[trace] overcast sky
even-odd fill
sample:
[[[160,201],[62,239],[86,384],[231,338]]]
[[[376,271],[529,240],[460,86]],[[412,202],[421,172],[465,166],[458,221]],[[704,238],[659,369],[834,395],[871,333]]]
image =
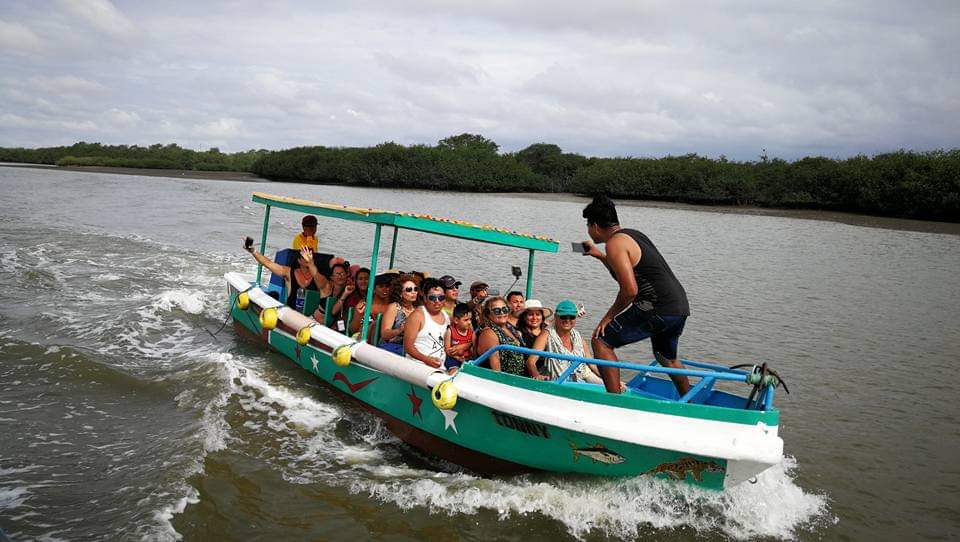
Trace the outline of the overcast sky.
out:
[[[79,141],[142,144],[174,142],[195,149],[216,146],[225,151],[305,145],[368,146],[383,142],[435,144],[442,137],[467,132],[483,134],[511,152],[537,142],[558,143],[565,151],[597,156],[657,156],[690,153],[753,160],[766,148],[769,155],[792,159],[812,154],[837,157],[902,149],[960,148],[960,1],[750,1],[708,2],[654,1],[423,1],[158,2],[93,0],[1,1],[0,6],[0,146],[49,146]]]

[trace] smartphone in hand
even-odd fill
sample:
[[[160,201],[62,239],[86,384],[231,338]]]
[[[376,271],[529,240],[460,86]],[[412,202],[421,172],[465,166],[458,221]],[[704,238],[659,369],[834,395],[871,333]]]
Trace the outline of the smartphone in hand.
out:
[[[247,236],[244,243],[244,249],[248,251],[251,251],[254,241],[252,237]]]
[[[585,242],[572,242],[572,248],[573,252],[578,253],[586,253],[588,249]]]

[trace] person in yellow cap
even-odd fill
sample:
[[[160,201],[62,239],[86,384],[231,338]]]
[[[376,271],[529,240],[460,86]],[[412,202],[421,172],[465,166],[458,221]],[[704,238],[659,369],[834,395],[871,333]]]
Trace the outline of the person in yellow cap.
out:
[[[302,225],[303,231],[297,234],[294,238],[292,244],[292,249],[299,250],[303,248],[307,248],[316,253],[318,249],[318,242],[316,236],[316,231],[318,222],[316,216],[310,215],[305,215],[302,220]]]

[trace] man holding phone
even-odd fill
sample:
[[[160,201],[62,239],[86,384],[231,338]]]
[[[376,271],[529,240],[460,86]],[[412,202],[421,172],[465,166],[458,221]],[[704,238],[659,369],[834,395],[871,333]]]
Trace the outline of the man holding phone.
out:
[[[592,344],[596,358],[614,361],[618,359],[614,349],[649,337],[656,358],[661,365],[676,368],[683,368],[678,356],[678,342],[690,311],[685,291],[660,253],[647,236],[636,230],[621,228],[614,203],[607,196],[597,196],[584,209],[582,215],[587,221],[587,231],[593,242],[574,243],[574,250],[593,257],[601,261],[619,285],[619,292],[613,304],[602,318],[593,335]],[[607,392],[620,394],[619,368],[600,366],[600,370]],[[681,396],[689,390],[689,382],[686,376],[670,375]],[[592,243],[606,243],[606,254]]]

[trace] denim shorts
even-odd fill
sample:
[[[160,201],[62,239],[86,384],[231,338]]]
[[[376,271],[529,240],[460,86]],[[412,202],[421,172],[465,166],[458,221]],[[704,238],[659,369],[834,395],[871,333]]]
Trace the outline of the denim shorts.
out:
[[[658,353],[668,360],[677,359],[679,338],[683,331],[687,316],[651,314],[647,311],[643,311],[636,304],[632,304],[615,317],[606,327],[600,340],[611,348],[616,348],[649,338],[654,354]]]

